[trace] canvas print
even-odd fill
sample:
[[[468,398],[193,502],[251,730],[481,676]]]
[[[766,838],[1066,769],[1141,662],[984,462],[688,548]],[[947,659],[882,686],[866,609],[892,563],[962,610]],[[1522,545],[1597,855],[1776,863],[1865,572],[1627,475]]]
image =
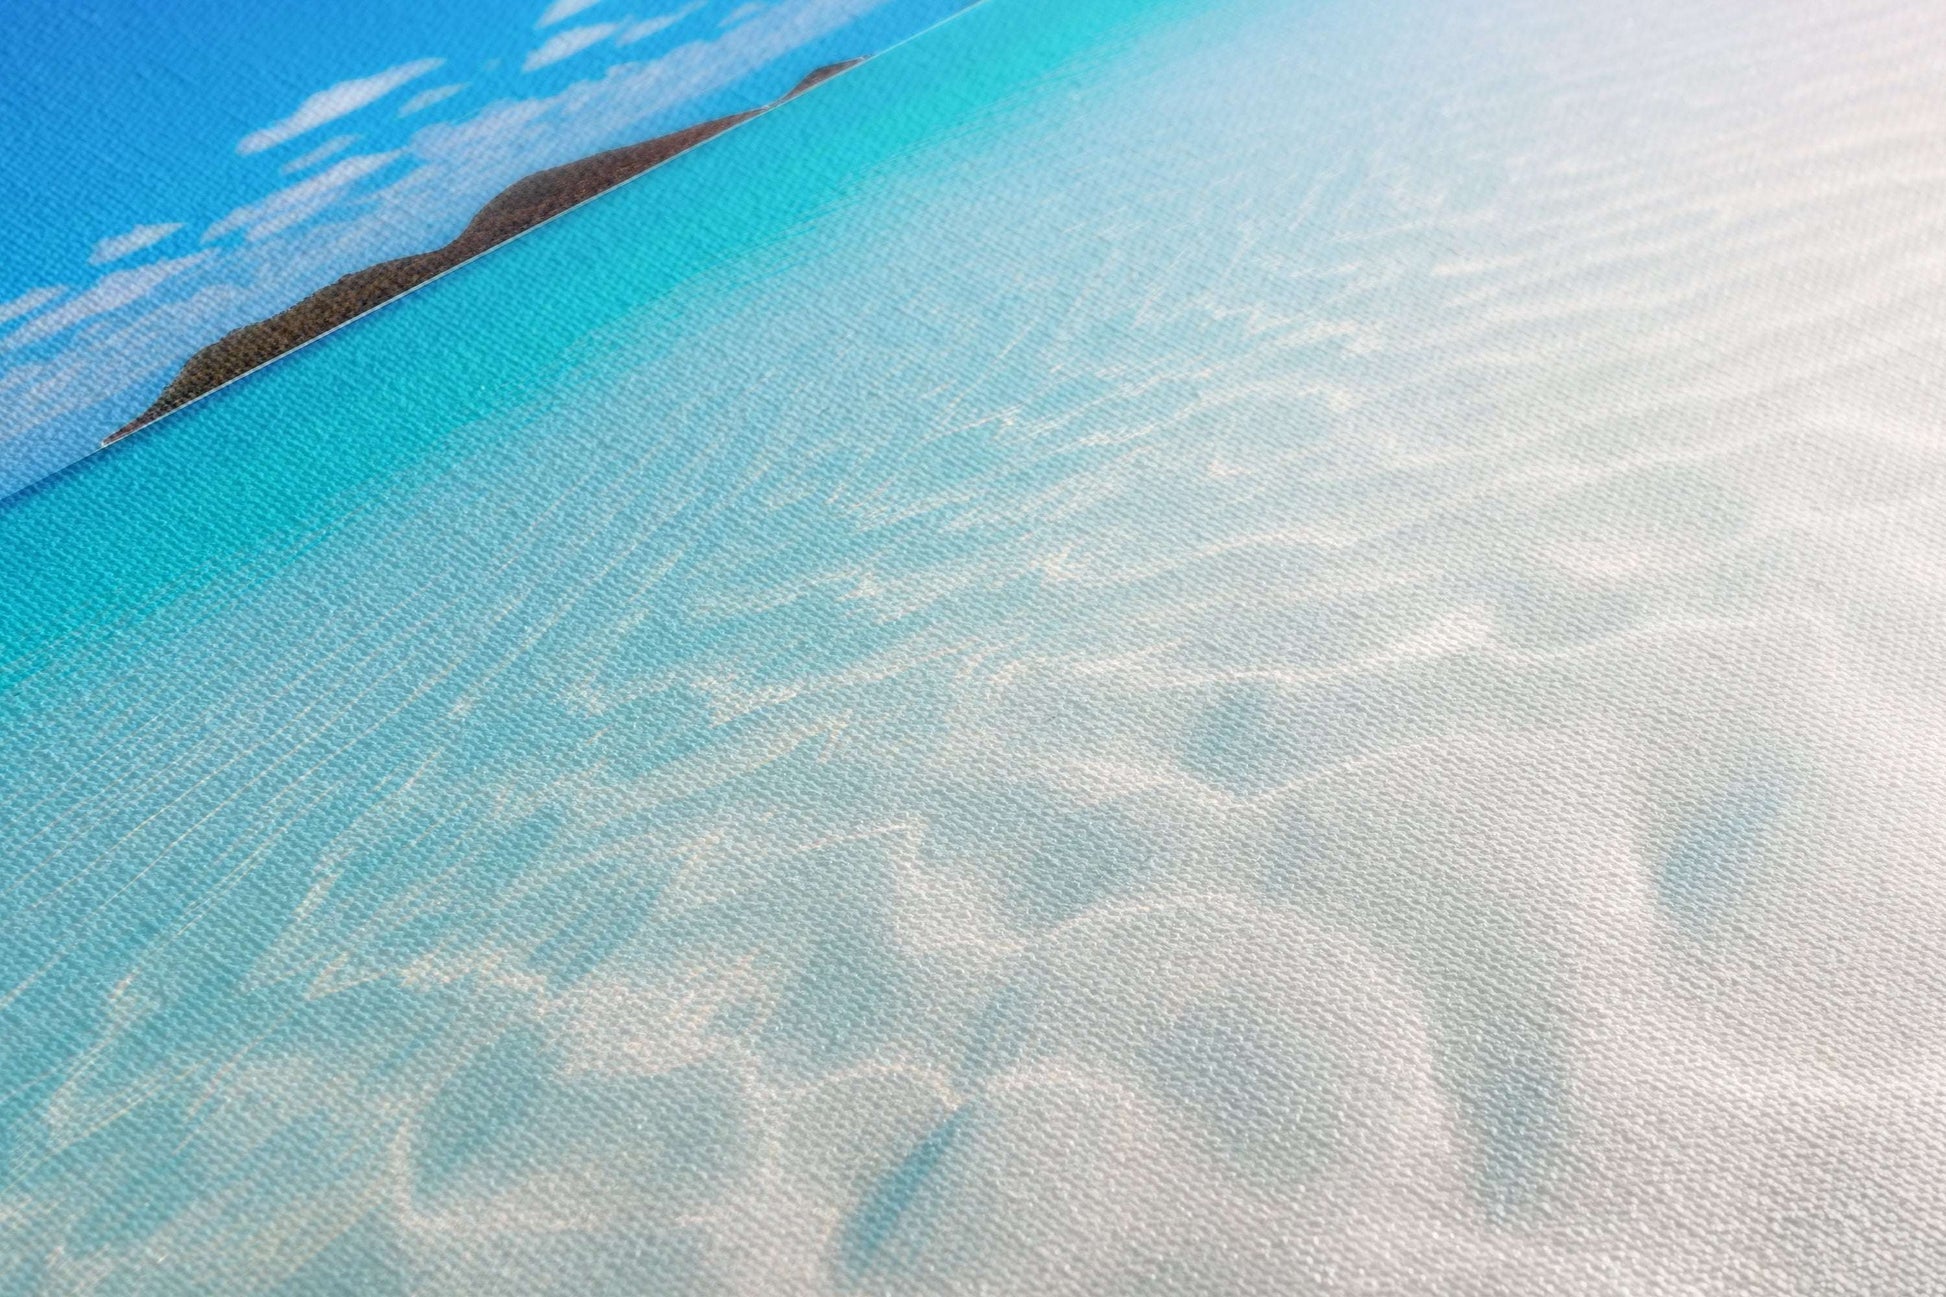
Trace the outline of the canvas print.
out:
[[[0,520],[0,1294],[1931,1294],[1946,1272],[1946,21],[1912,0],[1061,0],[803,0],[648,9],[619,0],[471,6],[28,3],[9,53]]]
[[[0,496],[17,490],[594,196],[764,111],[947,17],[966,0],[697,0],[645,14],[622,13],[622,0],[490,0],[484,5],[374,7],[349,0],[297,0],[268,13],[228,0],[111,1],[95,8],[26,0],[0,64],[7,91],[0,112],[13,152],[0,180],[9,229],[0,292]]]

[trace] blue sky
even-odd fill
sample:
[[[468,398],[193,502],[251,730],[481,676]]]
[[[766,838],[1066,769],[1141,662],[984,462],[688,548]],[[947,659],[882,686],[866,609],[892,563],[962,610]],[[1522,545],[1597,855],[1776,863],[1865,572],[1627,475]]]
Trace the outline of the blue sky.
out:
[[[9,8],[9,40],[0,46],[0,137],[10,142],[0,181],[0,495],[74,458],[143,407],[187,355],[229,329],[275,311],[352,268],[442,242],[492,193],[526,172],[774,96],[817,62],[881,50],[962,8],[963,0],[429,0],[414,4],[340,0],[25,0]]]
[[[0,210],[7,211],[0,302],[34,285],[78,276],[96,239],[140,225],[213,217],[277,185],[283,156],[239,156],[233,149],[247,133],[289,113],[305,96],[322,87],[414,59],[444,56],[456,76],[478,77],[487,62],[518,50],[537,15],[535,0],[475,0],[465,21],[455,21],[453,5],[387,4],[381,22],[362,0],[283,0],[249,7],[231,0],[27,0],[11,9],[9,41],[0,46],[0,130],[10,142],[9,166],[0,169]],[[379,125],[382,108],[355,123],[369,131]]]

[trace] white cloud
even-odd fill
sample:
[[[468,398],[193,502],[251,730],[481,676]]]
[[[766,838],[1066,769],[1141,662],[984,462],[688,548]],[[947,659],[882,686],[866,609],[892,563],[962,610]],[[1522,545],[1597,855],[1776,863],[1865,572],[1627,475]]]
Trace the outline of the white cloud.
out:
[[[411,144],[414,154],[422,159],[439,161],[456,172],[455,179],[498,163],[504,155],[524,156],[544,146],[554,122],[548,120],[554,105],[547,99],[498,100],[471,117],[457,122],[441,123],[416,132]]]
[[[584,11],[601,2],[601,0],[554,0],[536,23],[536,30],[545,28]]]
[[[341,152],[361,138],[354,134],[344,134],[332,138],[306,153],[280,166],[281,174],[293,174],[307,169]]]
[[[237,152],[246,155],[264,151],[366,106],[406,84],[444,65],[444,59],[431,58],[400,65],[372,76],[340,82],[307,98],[291,116],[246,136],[237,144]]]
[[[250,242],[256,242],[304,221],[336,201],[350,184],[377,171],[403,155],[399,151],[348,157],[317,175],[234,210],[205,230],[204,243],[242,229]]]
[[[675,25],[693,14],[703,7],[702,0],[694,1],[673,12],[635,22],[627,26],[616,37],[616,45],[628,45],[652,36]]]
[[[154,245],[183,228],[182,222],[138,225],[122,235],[103,238],[94,245],[89,261],[91,265],[107,264]]]
[[[421,165],[376,192],[370,219],[376,228],[457,231],[456,219],[520,176],[683,123],[682,106],[717,91],[868,12],[883,0],[784,0],[716,39],[690,41],[646,60],[616,64],[548,96],[491,102],[469,118],[429,125],[415,133],[407,147]],[[686,16],[700,7],[692,2],[676,13]]]
[[[32,289],[0,305],[0,323],[5,323],[32,313],[62,296],[67,290],[65,286],[45,286]]]
[[[58,308],[29,321],[0,343],[0,347],[11,350],[45,339],[87,319],[114,311],[138,301],[163,283],[211,257],[212,253],[203,252],[110,273],[104,276],[90,288]]]
[[[613,35],[622,25],[613,22],[577,27],[558,33],[528,55],[523,63],[523,71],[531,71],[563,60],[583,51]]]
[[[430,88],[412,96],[398,109],[398,116],[403,117],[408,116],[447,100],[467,88],[467,83],[454,83]]]
[[[720,27],[726,29],[736,26],[763,12],[769,6],[754,1],[735,8],[720,21]]]

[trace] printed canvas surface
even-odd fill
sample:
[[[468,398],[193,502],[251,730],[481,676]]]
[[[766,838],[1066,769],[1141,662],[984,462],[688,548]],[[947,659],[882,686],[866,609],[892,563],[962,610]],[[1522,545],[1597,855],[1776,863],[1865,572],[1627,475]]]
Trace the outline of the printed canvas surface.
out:
[[[22,0],[0,60],[0,122],[10,146],[0,177],[0,207],[8,216],[0,278],[0,498],[727,127],[949,15],[968,0],[701,0],[642,15],[621,12],[627,0],[499,0],[375,6],[355,0],[284,0],[267,8],[229,0],[106,0],[93,4]]]
[[[689,6],[272,7],[171,3],[122,12],[31,5],[6,89],[9,333],[1,337],[0,640],[0,1292],[31,1294],[1926,1294],[1946,1277],[1946,18],[1910,0],[1086,0]],[[436,265],[368,316],[315,305],[207,362],[212,393],[140,420],[204,349],[378,263],[447,246],[492,202],[511,235]],[[83,78],[92,38],[126,44],[127,81]],[[741,124],[660,152],[604,155],[730,116]]]

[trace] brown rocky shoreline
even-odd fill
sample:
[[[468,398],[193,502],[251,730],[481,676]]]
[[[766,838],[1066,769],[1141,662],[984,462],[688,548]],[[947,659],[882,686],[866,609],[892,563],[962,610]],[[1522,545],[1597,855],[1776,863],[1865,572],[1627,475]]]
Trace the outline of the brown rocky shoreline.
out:
[[[528,175],[486,202],[456,238],[434,250],[383,262],[346,275],[281,312],[235,330],[193,354],[148,409],[101,440],[105,447],[167,414],[566,211],[860,64],[862,57],[816,68],[774,103],[705,122]]]

